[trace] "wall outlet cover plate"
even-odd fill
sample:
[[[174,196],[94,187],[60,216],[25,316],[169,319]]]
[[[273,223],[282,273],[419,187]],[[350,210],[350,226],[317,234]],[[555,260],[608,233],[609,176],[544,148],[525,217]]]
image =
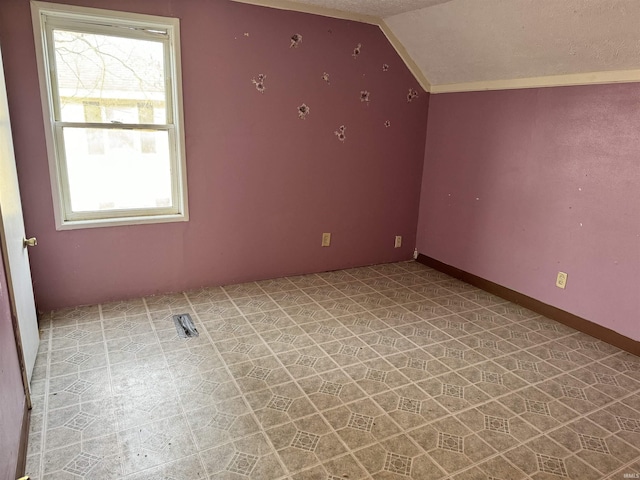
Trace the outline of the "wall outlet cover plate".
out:
[[[558,288],[565,289],[568,277],[568,274],[564,272],[558,272],[556,281],[556,285]]]

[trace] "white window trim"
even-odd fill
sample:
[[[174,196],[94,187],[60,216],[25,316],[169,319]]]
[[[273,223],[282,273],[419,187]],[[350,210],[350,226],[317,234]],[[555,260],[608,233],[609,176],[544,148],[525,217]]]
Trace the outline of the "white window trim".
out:
[[[56,229],[61,230],[141,224],[189,221],[183,108],[182,107],[182,90],[179,19],[141,14],[59,4],[31,0],[31,10],[43,114]],[[173,165],[178,170],[172,173],[177,179],[172,190],[178,213],[158,213],[161,209],[126,210],[127,216],[109,217],[125,211],[107,211],[102,214],[90,213],[90,218],[84,218],[80,215],[69,218],[70,207],[66,173],[63,169],[64,162],[58,161],[58,156],[64,154],[56,150],[64,147],[64,143],[55,139],[56,131],[54,124],[54,108],[49,70],[49,58],[44,51],[46,33],[44,17],[74,18],[86,21],[109,21],[140,28],[165,30],[169,32],[170,65],[166,66],[169,70],[172,83],[168,87],[168,96],[173,110],[173,126],[174,154],[177,158]]]

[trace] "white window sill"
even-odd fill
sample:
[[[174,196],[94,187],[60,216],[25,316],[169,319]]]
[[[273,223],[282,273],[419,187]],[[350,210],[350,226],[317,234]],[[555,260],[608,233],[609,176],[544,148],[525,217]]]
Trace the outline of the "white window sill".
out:
[[[189,220],[188,214],[168,214],[166,215],[139,216],[115,218],[80,220],[65,221],[61,224],[56,225],[56,230],[71,230],[93,228],[134,225],[177,222],[185,222]]]

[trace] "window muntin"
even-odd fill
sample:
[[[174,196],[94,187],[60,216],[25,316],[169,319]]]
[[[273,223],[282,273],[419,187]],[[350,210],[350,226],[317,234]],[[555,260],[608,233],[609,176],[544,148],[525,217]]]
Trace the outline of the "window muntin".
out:
[[[54,157],[54,201],[58,201],[56,216],[58,228],[186,220],[186,192],[181,117],[179,60],[177,20],[167,19],[171,23],[148,22],[148,16],[84,9],[87,14],[79,13],[76,6],[73,12],[47,11],[51,4],[34,2],[38,6],[42,38],[42,67],[46,74],[48,116],[50,120],[51,134],[48,138]]]

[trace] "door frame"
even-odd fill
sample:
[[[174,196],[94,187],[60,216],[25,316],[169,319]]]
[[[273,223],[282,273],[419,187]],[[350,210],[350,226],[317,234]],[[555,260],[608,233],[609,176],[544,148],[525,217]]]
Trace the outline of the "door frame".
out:
[[[32,408],[30,386],[29,385],[22,346],[20,330],[17,318],[17,313],[15,308],[14,293],[14,288],[10,276],[7,271],[8,256],[6,246],[4,225],[2,219],[2,215],[0,214],[0,247],[2,254],[4,267],[3,268],[8,288],[10,308],[11,308],[11,318],[17,350],[23,385],[26,397],[26,404],[29,410]],[[0,213],[3,206],[0,205]]]
[[[20,288],[20,284],[16,285],[15,279],[12,275],[12,271],[9,261],[9,249],[7,243],[7,225],[2,214],[3,210],[8,205],[0,203],[0,247],[3,263],[0,273],[5,276],[7,287],[7,293],[11,323],[22,384],[22,389],[24,396],[24,404],[21,422],[21,427],[16,462],[15,478],[23,477],[26,467],[27,453],[30,425],[30,417],[32,406],[31,392],[27,365],[23,345],[18,312],[18,305],[16,299],[16,288]],[[4,65],[0,52],[0,72],[2,83],[5,84],[4,77]],[[15,157],[12,144],[10,146],[11,154],[7,161],[15,165]],[[10,117],[6,117],[9,124],[9,136],[11,138]],[[2,96],[6,98],[6,92],[2,92]],[[5,90],[6,84],[1,88]],[[37,309],[35,313],[37,322]],[[9,143],[13,140],[9,137]]]
[[[31,395],[22,347],[20,332],[16,314],[12,283],[6,267],[7,256],[4,227],[0,213],[0,248],[2,251],[3,267],[1,273],[5,275],[8,289],[8,299],[10,308],[11,320],[19,365],[20,369],[25,400],[20,437],[15,477],[16,479],[21,477],[25,474],[27,457],[31,410],[32,408]],[[0,212],[2,207],[0,204]]]

